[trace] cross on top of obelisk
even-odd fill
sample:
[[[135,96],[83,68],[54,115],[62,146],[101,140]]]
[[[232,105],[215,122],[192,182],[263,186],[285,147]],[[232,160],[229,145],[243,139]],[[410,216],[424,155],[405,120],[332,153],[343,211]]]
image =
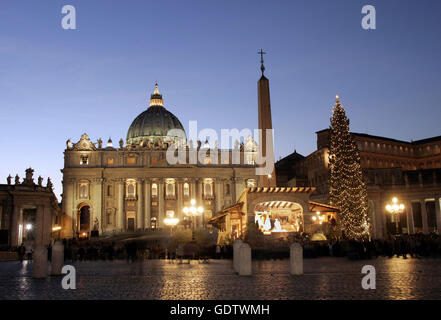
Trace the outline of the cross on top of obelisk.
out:
[[[261,58],[261,66],[262,76],[263,76],[265,68],[263,63],[264,63],[263,55],[267,53],[262,50],[264,49],[262,49],[257,53],[260,54]]]

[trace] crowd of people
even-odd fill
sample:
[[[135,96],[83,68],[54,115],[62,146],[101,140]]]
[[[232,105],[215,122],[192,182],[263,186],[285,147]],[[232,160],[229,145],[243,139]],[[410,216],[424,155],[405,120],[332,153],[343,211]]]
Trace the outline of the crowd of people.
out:
[[[352,259],[368,259],[382,256],[391,258],[395,256],[406,259],[409,257],[417,258],[428,257],[441,257],[441,237],[436,234],[427,235],[421,234],[416,234],[414,235],[402,235],[396,236],[390,235],[384,240],[362,241],[357,241],[353,240],[349,241],[329,241],[327,245],[327,255],[339,257],[340,256],[346,256]],[[305,246],[310,249],[310,246]]]
[[[84,261],[126,259],[129,263],[138,260],[163,258],[170,259],[186,258],[191,259],[231,259],[233,255],[232,244],[222,245],[202,246],[194,242],[184,244],[170,243],[166,244],[158,242],[152,243],[140,241],[111,242],[63,239],[65,261]],[[347,241],[338,240],[324,241],[311,241],[307,239],[300,240],[306,258],[313,258],[321,256],[346,257],[353,259],[369,259],[382,256],[391,258],[395,256],[404,258],[441,257],[441,237],[436,234],[427,235],[417,234],[413,235],[388,236],[386,240],[358,241],[353,240]],[[270,248],[253,248],[253,256],[259,259],[287,258],[290,250],[285,250]],[[31,244],[23,244],[17,248],[18,256],[20,261],[26,259],[31,260],[33,249]],[[48,248],[48,260],[51,260],[52,248],[49,244]],[[289,247],[288,242],[285,249]]]

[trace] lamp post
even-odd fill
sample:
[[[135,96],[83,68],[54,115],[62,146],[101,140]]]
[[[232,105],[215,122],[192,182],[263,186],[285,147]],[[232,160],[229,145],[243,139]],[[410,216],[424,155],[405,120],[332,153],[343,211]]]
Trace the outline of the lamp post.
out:
[[[393,197],[392,199],[392,203],[386,205],[386,209],[392,216],[395,221],[395,226],[396,232],[398,235],[399,225],[399,217],[400,213],[404,212],[405,207],[404,204],[400,203],[398,203],[398,201],[397,197]]]
[[[202,206],[196,207],[196,203],[195,199],[191,199],[190,203],[190,207],[185,206],[183,209],[183,211],[187,216],[191,216],[192,218],[192,230],[195,231],[195,219],[198,215],[203,213],[204,212],[204,208]]]
[[[169,227],[170,227],[170,236],[172,236],[173,230],[174,227],[179,223],[179,219],[174,217],[174,213],[169,213],[171,214],[168,214],[167,218],[164,219],[164,223]]]

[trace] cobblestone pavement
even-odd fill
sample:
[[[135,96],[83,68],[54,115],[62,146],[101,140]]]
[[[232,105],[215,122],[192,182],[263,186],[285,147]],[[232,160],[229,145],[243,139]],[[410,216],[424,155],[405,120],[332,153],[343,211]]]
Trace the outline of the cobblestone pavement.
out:
[[[149,260],[142,262],[128,263],[124,261],[102,262],[78,262],[71,264],[76,268],[77,278],[77,290],[62,290],[61,285],[61,276],[42,279],[32,279],[31,263],[7,262],[0,262],[0,299],[224,299],[228,300],[259,299],[441,299],[441,259],[425,259],[379,258],[374,260],[350,261],[344,258],[304,259],[304,276],[289,276],[289,260],[253,261],[253,276],[241,277],[233,273],[231,260],[211,260],[207,265],[194,261],[190,264],[178,264],[163,260]],[[361,286],[361,269],[366,263],[376,267],[376,290],[363,290]]]

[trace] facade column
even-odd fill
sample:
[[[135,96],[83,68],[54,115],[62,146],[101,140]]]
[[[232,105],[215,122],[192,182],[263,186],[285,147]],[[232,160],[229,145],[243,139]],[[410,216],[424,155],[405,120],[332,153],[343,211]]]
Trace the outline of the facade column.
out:
[[[376,216],[374,228],[375,229],[374,232],[376,238],[379,239],[384,238],[385,236],[382,222],[383,220],[383,211],[381,205],[381,199],[380,201],[379,199],[374,201],[375,215]]]
[[[143,184],[143,179],[137,179],[137,204],[136,225],[136,229],[140,229],[144,230],[144,217],[143,219],[144,213],[143,207],[144,205],[144,200],[143,202],[144,197]]]
[[[177,211],[175,215],[175,217],[179,218],[180,220],[181,221],[182,221],[182,217],[183,211],[182,213],[183,203],[183,179],[179,178],[181,179],[177,179],[176,183],[177,191]]]
[[[380,204],[379,209],[381,213],[380,218],[381,216],[379,223],[381,227],[381,234],[383,238],[387,237],[389,232],[387,222],[388,220],[387,216],[391,214],[385,210],[386,203],[387,202],[383,200],[378,203]]]
[[[95,222],[95,218],[99,219],[98,220],[99,225],[101,229],[100,233],[104,232],[104,221],[102,211],[102,187],[103,179],[97,179],[93,181],[93,191],[91,199],[93,204],[94,209],[91,213],[91,220],[92,226]]]
[[[236,203],[237,200],[236,195],[236,178],[234,177],[232,177],[229,182],[230,182],[230,192],[232,199],[232,204]]]
[[[439,196],[436,196],[435,199],[435,203],[436,217],[437,233],[440,234],[441,234],[441,215],[440,204],[440,200]]]
[[[215,214],[221,210],[223,206],[223,195],[222,181],[220,178],[216,178],[215,183],[215,194],[216,212],[213,214]]]
[[[370,220],[371,226],[371,230],[370,237],[373,239],[377,239],[376,226],[376,222],[377,218],[376,215],[375,200],[368,200],[368,217]]]
[[[197,194],[196,205],[199,206],[203,206],[204,208],[203,201],[203,187],[204,187],[202,178],[199,178],[197,181]],[[204,213],[201,215],[197,216],[196,221],[196,227],[199,227],[202,223],[204,219],[203,220]]]
[[[412,203],[410,200],[406,200],[406,215],[408,230],[408,234],[414,234],[414,227],[413,208]]]
[[[235,192],[236,197],[236,201],[237,201],[242,193],[245,187],[245,179],[241,178],[235,178],[235,188],[236,194]]]
[[[14,247],[20,245],[18,242],[19,242],[19,221],[21,210],[20,206],[16,204],[14,207],[12,217],[11,232],[10,241],[10,245]],[[38,217],[37,215],[37,219],[38,221]]]
[[[118,223],[117,227],[123,231],[125,230],[125,219],[124,200],[124,180],[122,179],[117,182],[118,192],[117,196],[118,208],[117,210],[118,214],[118,218],[117,216]]]
[[[190,184],[190,199],[195,199],[196,201],[196,183],[195,179],[191,179]]]
[[[149,178],[145,178],[147,179],[144,179],[144,228],[149,230],[151,223],[151,183]]]
[[[163,226],[163,221],[165,217],[164,200],[164,182],[162,178],[159,180],[158,187],[158,200],[159,204],[158,221],[158,225],[161,229]]]
[[[422,222],[423,228],[423,232],[424,234],[428,234],[428,219],[427,214],[426,203],[425,199],[420,199],[421,207]]]

